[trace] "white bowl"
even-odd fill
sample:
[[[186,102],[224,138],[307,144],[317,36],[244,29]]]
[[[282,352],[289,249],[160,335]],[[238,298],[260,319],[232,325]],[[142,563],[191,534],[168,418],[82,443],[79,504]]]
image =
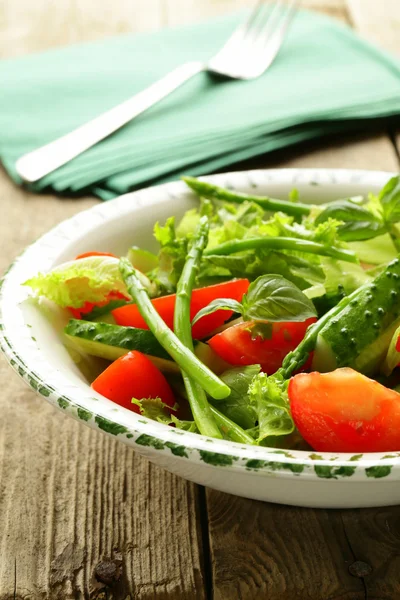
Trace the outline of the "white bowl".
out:
[[[77,366],[64,346],[60,332],[68,317],[65,312],[29,298],[29,290],[20,284],[39,271],[46,271],[82,252],[94,249],[122,254],[133,244],[155,249],[151,234],[155,221],[162,221],[171,215],[181,216],[187,209],[197,205],[197,200],[182,182],[175,182],[122,196],[83,212],[57,226],[24,251],[9,269],[2,282],[0,290],[0,345],[10,363],[25,382],[61,411],[117,438],[159,465],[189,480],[226,492],[259,500],[310,507],[358,507],[391,505],[400,503],[400,453],[351,455],[276,450],[217,440],[178,430],[144,418],[113,403],[92,390],[83,374],[86,368],[92,368],[96,361],[89,358],[87,362]],[[231,173],[209,177],[209,181],[241,191],[286,198],[293,186],[298,189],[302,199],[317,203],[347,196],[377,192],[392,174],[381,172],[338,170],[305,170],[281,169],[275,170]]]

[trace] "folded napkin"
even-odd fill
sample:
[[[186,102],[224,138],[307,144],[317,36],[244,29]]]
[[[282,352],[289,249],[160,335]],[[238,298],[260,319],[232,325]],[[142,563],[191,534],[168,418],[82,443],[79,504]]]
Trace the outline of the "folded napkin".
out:
[[[252,81],[217,81],[205,73],[199,75],[169,97],[108,138],[33,185],[35,191],[48,189],[61,194],[91,194],[107,199],[149,183],[162,182],[187,174],[197,175],[217,170],[239,161],[331,132],[359,126],[373,119],[400,115],[400,62],[355,36],[351,29],[323,16],[302,10],[295,18],[284,46],[272,66],[262,77]],[[185,61],[209,59],[245,15],[242,13],[192,26],[165,30],[157,33],[121,36],[0,62],[0,158],[11,177],[20,184],[14,162],[21,155],[59,137],[135,94]]]

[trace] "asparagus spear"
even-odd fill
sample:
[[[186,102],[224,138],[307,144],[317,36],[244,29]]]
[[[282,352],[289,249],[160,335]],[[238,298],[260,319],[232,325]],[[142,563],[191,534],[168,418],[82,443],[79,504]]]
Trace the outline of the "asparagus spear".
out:
[[[224,188],[190,177],[182,177],[185,182],[195,193],[204,198],[237,203],[252,202],[257,204],[267,211],[275,212],[280,211],[292,216],[299,217],[310,214],[313,205],[302,204],[304,203],[293,202],[265,197],[249,195],[237,192],[233,192]]]
[[[193,241],[177,286],[176,299],[174,314],[174,330],[177,337],[189,350],[193,352],[193,343],[191,330],[190,307],[192,292],[204,248],[207,246],[209,225],[208,217],[202,217],[194,234]],[[222,435],[213,416],[206,394],[201,385],[182,369],[182,375],[188,399],[195,423],[201,434],[223,439]]]
[[[228,255],[247,250],[263,249],[280,250],[289,250],[327,256],[340,260],[354,263],[358,262],[356,255],[351,251],[301,239],[281,237],[255,237],[229,241],[207,250],[204,252],[204,256],[217,255]]]
[[[223,399],[230,395],[230,388],[224,383],[193,354],[176,336],[165,323],[153,306],[146,290],[141,282],[136,270],[132,266],[128,259],[122,257],[119,264],[121,274],[129,293],[137,305],[141,315],[158,341],[185,372],[196,380],[206,391],[209,395],[215,399]]]

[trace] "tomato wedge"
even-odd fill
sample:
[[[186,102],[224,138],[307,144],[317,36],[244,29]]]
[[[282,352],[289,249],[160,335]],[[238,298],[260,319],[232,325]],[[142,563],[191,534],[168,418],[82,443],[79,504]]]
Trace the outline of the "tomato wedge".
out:
[[[192,295],[190,313],[190,318],[193,319],[199,310],[205,307],[213,300],[220,298],[228,298],[241,301],[249,286],[249,281],[245,278],[224,283],[197,289],[193,291]],[[219,310],[211,314],[203,317],[192,327],[192,334],[194,339],[201,339],[206,337],[223,324],[230,318],[233,313],[231,311]],[[149,329],[141,316],[137,307],[134,303],[113,310],[112,314],[115,320],[118,325],[129,326],[145,329]],[[173,330],[173,323],[176,294],[165,296],[152,300],[153,305],[168,326]]]
[[[89,257],[101,256],[105,256],[117,258],[117,256],[111,253],[104,252],[91,251],[84,253],[80,254],[75,257],[75,260],[77,260]]]
[[[291,410],[294,421],[302,437],[317,451],[338,452],[391,452],[400,450],[400,394],[349,368],[341,368],[329,373],[320,373],[298,374],[291,379],[288,390]]]
[[[105,301],[98,303],[85,302],[82,307],[76,308],[68,307],[68,309],[71,313],[75,319],[81,319],[83,314],[84,315],[92,311],[95,306],[99,307],[104,306],[112,300],[121,299],[127,299],[126,297],[118,292],[111,292],[107,297]],[[90,251],[85,253],[80,254],[75,257],[75,260],[96,256],[106,256],[118,258],[114,254],[110,253],[100,252],[94,251]]]
[[[122,299],[127,300],[129,299],[120,292],[110,292],[104,301],[95,303],[85,302],[83,306],[78,308],[67,307],[75,319],[80,319],[86,314],[90,313],[94,307],[102,307],[107,305],[110,301],[114,300],[118,300]]]
[[[164,376],[148,357],[137,351],[131,351],[114,361],[105,371],[98,376],[92,384],[93,389],[107,398],[126,408],[138,413],[140,412],[139,407],[131,402],[132,398],[140,400],[146,398],[159,398],[170,407],[173,407],[175,403],[174,395],[167,381]]]
[[[283,322],[266,324],[250,321],[237,324],[214,336],[208,342],[212,349],[224,360],[232,365],[240,365],[261,364],[262,370],[268,374],[272,374],[280,368],[287,353],[297,347],[304,336],[308,326],[315,322],[316,318],[312,317],[303,322]]]

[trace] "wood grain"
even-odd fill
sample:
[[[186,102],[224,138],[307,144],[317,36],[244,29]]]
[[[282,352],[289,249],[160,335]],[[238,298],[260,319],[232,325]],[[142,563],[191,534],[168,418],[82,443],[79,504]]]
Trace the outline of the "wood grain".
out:
[[[216,600],[304,600],[357,600],[362,598],[395,600],[400,597],[400,508],[359,511],[321,511],[274,506],[237,498],[208,490],[205,497],[197,487],[156,468],[120,444],[63,416],[24,387],[1,359],[0,364],[0,600],[97,600],[200,599],[211,596]],[[55,46],[126,32],[154,29],[164,25],[191,22],[254,3],[250,0],[115,0],[111,3],[94,0],[0,0],[0,56],[14,56]],[[14,186],[0,169],[0,194],[3,215],[0,221],[0,271],[30,242],[57,222],[96,202],[92,199],[72,200],[32,195]],[[389,137],[382,130],[370,135],[344,135],[279,153],[250,163],[255,166],[285,166],[370,168],[398,170],[400,164]],[[399,50],[398,19],[398,0],[348,0],[348,13],[345,0],[304,0],[304,5],[354,23],[363,34],[392,50]]]
[[[144,599],[156,597],[181,599],[204,598],[201,560],[202,546],[198,517],[196,487],[151,465],[132,451],[114,440],[87,428],[56,411],[24,386],[1,358],[0,367],[1,394],[0,399],[0,599],[73,600],[102,597],[105,585],[94,577],[95,566],[106,559],[100,574],[111,559],[121,573],[120,578],[108,590],[108,600]],[[5,218],[0,225],[0,270],[4,268],[19,251],[44,231],[61,220],[95,203],[95,199],[71,200],[28,194],[15,186],[0,172],[0,195]]]
[[[274,506],[234,497],[208,489],[207,494],[210,545],[212,554],[212,576],[216,600],[236,599],[249,600],[297,600],[354,599],[375,598],[381,600],[393,600],[400,596],[399,556],[400,552],[400,508],[348,511],[321,511]],[[392,143],[386,134],[382,132],[374,135],[340,136],[329,142],[306,145],[302,148],[283,151],[263,162],[263,166],[327,167],[379,169],[391,171],[399,171],[399,161]],[[352,576],[348,568],[362,575],[365,568],[369,573],[363,577]],[[368,10],[363,0],[363,12]],[[400,35],[397,42],[400,49]]]

